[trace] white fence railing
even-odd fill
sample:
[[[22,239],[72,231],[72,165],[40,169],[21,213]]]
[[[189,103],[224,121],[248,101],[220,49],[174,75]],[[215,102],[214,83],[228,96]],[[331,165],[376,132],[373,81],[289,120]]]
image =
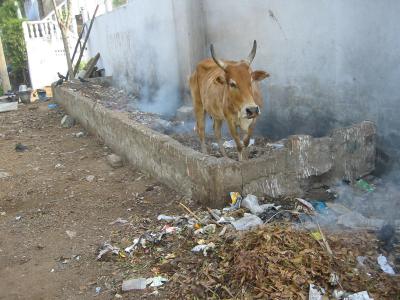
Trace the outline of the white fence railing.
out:
[[[33,89],[34,88],[41,88],[49,85],[58,79],[57,72],[66,73],[67,67],[64,47],[61,34],[55,15],[54,10],[41,21],[27,21],[22,23],[27,52],[30,76]],[[70,28],[69,37],[69,44],[71,52],[76,43],[78,36],[76,23],[73,21]],[[65,1],[57,7],[62,9],[65,5]]]

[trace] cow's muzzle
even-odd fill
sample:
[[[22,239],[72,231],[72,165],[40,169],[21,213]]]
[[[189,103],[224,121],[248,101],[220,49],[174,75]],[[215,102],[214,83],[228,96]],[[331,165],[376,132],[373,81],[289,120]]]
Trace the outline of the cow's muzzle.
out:
[[[245,109],[246,113],[246,117],[249,119],[250,119],[254,118],[258,116],[260,112],[260,110],[258,106],[250,106],[252,107],[248,107]]]

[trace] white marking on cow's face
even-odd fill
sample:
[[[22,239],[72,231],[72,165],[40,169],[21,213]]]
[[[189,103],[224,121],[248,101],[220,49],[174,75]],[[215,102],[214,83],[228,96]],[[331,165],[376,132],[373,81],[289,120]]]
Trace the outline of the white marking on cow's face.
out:
[[[238,86],[235,80],[231,79],[229,81],[229,86],[232,88],[236,89]]]
[[[253,120],[254,119],[242,118],[241,118],[239,122],[239,125],[242,130],[246,132],[247,132],[250,125],[252,124]]]

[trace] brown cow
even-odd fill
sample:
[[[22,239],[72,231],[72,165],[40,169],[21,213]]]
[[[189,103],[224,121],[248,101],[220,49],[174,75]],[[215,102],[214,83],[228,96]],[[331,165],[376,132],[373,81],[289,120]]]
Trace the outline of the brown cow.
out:
[[[212,117],[213,121],[214,134],[216,138],[222,154],[227,157],[221,140],[221,129],[223,121],[226,120],[231,134],[236,144],[238,153],[239,161],[243,160],[243,147],[238,130],[238,127],[246,133],[243,141],[244,147],[248,146],[256,121],[258,115],[262,106],[262,98],[258,83],[270,75],[264,71],[252,71],[250,65],[254,58],[256,53],[257,44],[255,40],[248,59],[240,61],[225,61],[217,59],[215,56],[213,45],[210,48],[212,59],[206,59],[198,63],[195,71],[190,78],[190,88],[193,101],[194,111],[197,123],[196,130],[200,139],[202,152],[207,153],[205,141],[205,116],[207,112]]]

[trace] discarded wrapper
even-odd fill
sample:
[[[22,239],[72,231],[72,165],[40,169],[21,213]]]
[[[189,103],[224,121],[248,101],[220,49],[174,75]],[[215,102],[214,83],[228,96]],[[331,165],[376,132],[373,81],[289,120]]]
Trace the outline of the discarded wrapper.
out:
[[[309,289],[309,300],[322,300],[325,293],[325,289],[319,287],[313,284],[310,284]]]
[[[361,292],[360,292],[346,296],[344,299],[345,300],[374,300],[372,297],[371,299],[367,291],[363,291]]]
[[[377,259],[378,263],[379,264],[381,269],[386,273],[391,275],[395,275],[395,271],[394,270],[387,260],[387,258],[381,254],[380,254]]]
[[[168,282],[168,279],[160,276],[156,276],[158,277],[147,278],[146,281],[146,285],[149,285],[150,283],[150,287],[157,287],[161,286],[166,282]]]
[[[239,219],[232,222],[231,223],[235,228],[237,230],[247,230],[260,225],[264,223],[263,222],[258,216],[251,214],[244,213],[244,217],[243,217]]]
[[[279,209],[280,207],[281,206],[276,206],[272,203],[273,204],[267,204],[259,205],[257,197],[253,195],[249,194],[242,200],[241,205],[241,206],[246,208],[249,209],[252,214],[254,214],[258,215],[271,208]]]
[[[194,247],[193,247],[191,251],[194,252],[198,252],[202,251],[204,256],[207,256],[207,251],[211,250],[211,249],[215,248],[215,244],[211,242],[212,243],[207,244],[203,244],[197,245]]]
[[[99,260],[106,254],[110,252],[117,255],[119,254],[120,248],[113,246],[112,245],[108,243],[104,243],[104,244],[99,251],[99,253],[97,257],[97,260]]]
[[[315,212],[314,208],[311,203],[301,198],[295,198],[297,201],[301,203],[301,204],[308,212],[313,214]]]
[[[113,225],[118,224],[124,225],[124,224],[128,223],[128,221],[124,219],[120,218],[118,218],[112,222],[109,223],[109,225]]]

